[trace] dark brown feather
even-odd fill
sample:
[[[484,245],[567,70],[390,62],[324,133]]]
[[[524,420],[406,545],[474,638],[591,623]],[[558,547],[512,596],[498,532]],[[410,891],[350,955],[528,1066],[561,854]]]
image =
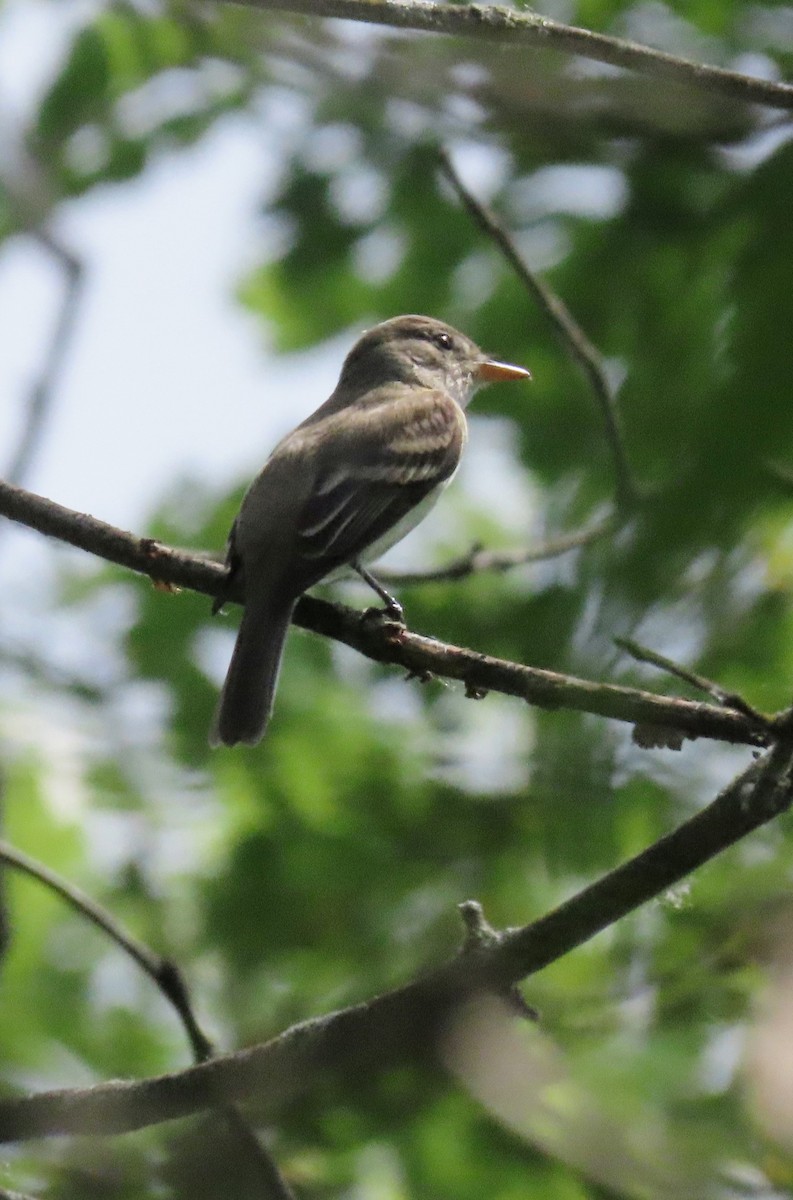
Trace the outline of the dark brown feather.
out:
[[[444,393],[424,390],[416,394],[414,388],[412,395],[356,414],[354,437],[350,439],[348,452],[340,456],[338,439],[332,461],[328,461],[318,476],[314,490],[302,510],[298,524],[298,541],[301,557],[328,560],[330,567],[354,561],[455,472],[466,438],[465,419],[458,405]]]

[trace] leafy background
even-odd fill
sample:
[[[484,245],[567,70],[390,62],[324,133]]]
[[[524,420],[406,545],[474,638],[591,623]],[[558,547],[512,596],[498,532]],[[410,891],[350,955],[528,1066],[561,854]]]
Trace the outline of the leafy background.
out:
[[[769,712],[789,703],[793,665],[791,614],[793,231],[793,150],[781,118],[667,84],[549,55],[374,31],[225,7],[98,5],[57,66],[26,137],[47,186],[21,203],[10,186],[0,200],[0,230],[9,243],[47,212],[134,179],[243,111],[266,137],[266,113],[299,95],[301,121],[281,150],[279,177],[251,219],[261,259],[238,279],[236,301],[285,355],[402,311],[429,312],[455,323],[500,356],[532,366],[534,385],[491,388],[476,399],[468,467],[404,562],[432,566],[471,546],[516,547],[580,526],[614,505],[613,471],[596,404],[543,315],[437,177],[436,148],[448,147],[470,187],[494,206],[528,259],[563,296],[616,379],[627,452],[642,495],[615,534],[566,557],[512,572],[402,590],[412,628],[496,655],[593,678],[681,690],[622,656],[612,639],[626,632],[695,667]],[[42,628],[58,631],[65,617],[79,647],[80,671],[66,678],[49,668],[46,636],[26,674],[37,704],[74,735],[65,754],[49,720],[23,740],[11,719],[21,667],[12,645],[2,672],[5,835],[72,879],[186,972],[201,1015],[221,1048],[261,1041],[296,1021],[370,996],[450,954],[460,939],[456,903],[474,895],[496,926],[527,922],[661,835],[707,800],[746,760],[746,751],[695,743],[678,752],[636,750],[625,729],[586,715],[533,712],[499,696],[472,703],[456,687],[410,682],[311,636],[293,632],[271,731],[260,748],[209,753],[205,738],[233,622],[211,623],[203,598],[165,596],[138,579],[71,554],[57,558]],[[703,869],[687,887],[635,914],[525,984],[541,1026],[522,1031],[526,1091],[504,1110],[478,1099],[476,1081],[414,1071],[307,1098],[266,1135],[300,1196],[551,1198],[788,1195],[793,1184],[793,1100],[777,1094],[767,1060],[788,1064],[785,1026],[776,1022],[789,988],[791,847],[785,818]],[[36,885],[8,873],[4,885],[11,934],[0,981],[0,1059],[5,1087],[33,1089],[176,1069],[190,1060],[172,1012],[130,963]],[[247,1195],[251,1180],[212,1122],[195,1120],[110,1142],[56,1142],[6,1154],[7,1185],[60,1196]],[[793,42],[791,7],[740,3],[630,4],[589,0],[550,14],[704,60],[789,75]],[[219,549],[246,480],[229,495],[185,479],[150,497],[149,533],[175,545]],[[97,646],[97,614],[114,613]]]

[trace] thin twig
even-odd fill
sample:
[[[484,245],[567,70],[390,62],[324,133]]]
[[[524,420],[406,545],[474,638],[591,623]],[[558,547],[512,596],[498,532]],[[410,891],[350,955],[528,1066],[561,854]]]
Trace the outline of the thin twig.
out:
[[[461,681],[471,696],[493,691],[520,698],[530,704],[552,709],[567,708],[638,724],[677,730],[687,738],[708,737],[741,744],[764,745],[771,739],[742,713],[698,702],[657,695],[642,690],[586,680],[493,657],[378,622],[362,619],[362,613],[309,596],[300,598],[292,620],[301,627],[346,643],[375,662],[398,666],[420,678],[434,675]],[[30,492],[0,482],[0,514],[158,581],[244,604],[242,586],[230,585],[226,570],[214,559],[178,551],[148,538],[141,538]]]
[[[215,1049],[197,1022],[183,975],[174,962],[159,955],[126,931],[110,913],[75,885],[33,858],[0,839],[0,861],[38,881],[99,928],[119,947],[136,962],[153,981],[177,1013],[187,1034],[196,1064],[211,1060]],[[245,1146],[255,1166],[267,1200],[294,1200],[294,1194],[283,1178],[271,1155],[232,1104],[221,1104],[220,1109],[241,1144]]]
[[[21,484],[27,475],[41,439],[76,323],[83,279],[83,266],[79,259],[47,230],[38,228],[31,235],[48,252],[64,273],[65,289],[49,345],[45,354],[39,375],[32,385],[27,402],[27,410],[20,439],[7,471],[7,478],[11,483]]]
[[[172,962],[155,953],[146,945],[127,932],[111,914],[75,885],[4,840],[0,840],[0,860],[36,879],[100,929],[141,967],[163,993],[179,1015],[188,1037],[196,1061],[203,1061],[213,1053],[212,1044],[199,1027],[191,1006],[185,983],[177,966]]]
[[[46,650],[40,652],[14,650],[4,646],[2,655],[4,667],[14,669],[26,677],[44,685],[50,690],[64,692],[71,696],[93,703],[107,702],[110,686],[101,686],[85,677],[75,674],[48,660],[45,656]]]
[[[770,729],[772,724],[771,719],[748,703],[740,694],[724,689],[714,681],[691,670],[628,637],[614,637],[614,643],[637,660],[664,670],[708,695],[720,704],[742,713],[757,723],[759,728]]]
[[[793,109],[793,86],[697,62],[624,39],[561,23],[536,13],[493,5],[430,3],[425,0],[219,0],[267,11],[299,13],[316,19],[337,18],[424,32],[474,38],[478,42],[486,41],[560,51],[669,80],[678,84],[727,96],[739,101],[788,110]]]
[[[470,575],[489,572],[504,573],[520,566],[549,560],[590,544],[613,531],[617,523],[612,516],[598,523],[575,532],[549,539],[533,548],[510,551],[487,551],[476,545],[466,554],[443,567],[427,571],[403,572],[377,568],[377,577],[387,583],[403,586],[459,580]]]
[[[625,450],[615,396],[601,356],[559,296],[527,266],[510,235],[491,210],[477,200],[465,185],[445,152],[438,151],[440,168],[474,221],[498,247],[519,278],[552,322],[568,353],[584,372],[599,406],[614,467],[617,502],[621,508],[631,505],[638,497]]]
[[[793,754],[789,740],[781,740],[761,759],[753,762],[706,807],[669,834],[531,924],[493,938],[489,945],[464,943],[460,953],[441,967],[370,1001],[295,1025],[270,1041],[177,1073],[138,1081],[117,1081],[86,1088],[64,1089],[21,1098],[0,1100],[0,1141],[7,1142],[68,1133],[119,1134],[205,1110],[222,1097],[228,1102],[256,1101],[257,1116],[265,1121],[335,1077],[346,1080],[372,1079],[394,1067],[431,1062],[452,1013],[476,994],[503,991],[552,963],[653,898],[664,893],[691,872],[790,807]]]

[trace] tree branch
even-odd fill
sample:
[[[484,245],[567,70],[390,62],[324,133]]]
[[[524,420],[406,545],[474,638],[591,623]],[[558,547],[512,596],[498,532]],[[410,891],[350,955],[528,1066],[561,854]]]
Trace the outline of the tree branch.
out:
[[[304,595],[295,609],[295,624],[345,643],[376,662],[398,666],[421,678],[434,675],[463,682],[467,694],[475,699],[490,691],[514,696],[540,708],[580,710],[642,726],[657,726],[688,738],[708,737],[738,744],[767,745],[773,740],[774,722],[754,719],[748,715],[705,703],[661,696],[634,688],[596,682],[499,659],[416,634],[390,623],[370,620],[357,611]],[[125,532],[86,514],[76,512],[47,499],[0,481],[0,513],[29,527],[163,583],[186,587],[213,597],[220,595],[243,604],[244,598],[239,589],[228,592],[225,567],[213,559],[189,554]]]
[[[0,861],[36,880],[99,928],[149,976],[175,1010],[187,1034],[196,1063],[206,1062],[214,1055],[214,1046],[201,1029],[195,1016],[186,983],[177,963],[158,954],[127,932],[109,912],[74,885],[44,865],[0,839]],[[294,1200],[294,1194],[283,1177],[270,1153],[260,1142],[247,1122],[232,1104],[222,1104],[220,1110],[254,1170],[265,1200]]]
[[[529,926],[483,938],[466,937],[457,956],[429,974],[370,1001],[295,1026],[268,1042],[172,1074],[134,1082],[117,1081],[86,1088],[64,1089],[0,1102],[0,1143],[61,1134],[119,1134],[195,1113],[221,1103],[255,1102],[257,1120],[271,1120],[282,1108],[334,1076],[351,1083],[364,1072],[369,1077],[405,1062],[425,1063],[433,1056],[450,1016],[458,1006],[481,992],[507,993],[516,983],[553,962],[666,889],[737,841],[789,808],[793,795],[793,748],[787,735],[758,761],[753,761],[710,805],[663,838]]]
[[[654,666],[673,675],[708,695],[717,703],[744,713],[754,719],[762,722],[766,718],[739,694],[723,688],[717,683],[689,669],[628,637],[614,637],[614,643],[638,661]]]
[[[606,536],[616,528],[616,521],[612,515],[601,521],[576,531],[551,538],[533,547],[509,551],[487,551],[479,545],[474,545],[468,553],[442,567],[425,571],[409,572],[377,568],[377,578],[382,582],[400,586],[411,586],[430,583],[460,580],[474,574],[491,573],[505,573],[521,566],[549,560],[590,544]]]
[[[529,11],[518,11],[494,5],[429,3],[424,0],[229,0],[234,3],[267,11],[298,13],[316,18],[337,18],[431,33],[451,35],[571,54],[668,80],[674,83],[712,92],[740,101],[788,110],[793,109],[793,85],[748,76],[719,67],[703,64],[626,40],[567,25]]]
[[[441,171],[476,224],[498,248],[527,290],[552,323],[569,356],[582,370],[590,386],[602,416],[606,437],[613,462],[617,502],[622,509],[636,501],[637,492],[625,450],[614,392],[600,354],[560,297],[528,267],[510,235],[495,215],[468,190],[445,152],[440,151],[438,156]]]
[[[27,403],[27,412],[20,440],[7,471],[7,479],[14,484],[21,483],[27,474],[41,438],[45,422],[76,323],[83,276],[82,262],[44,228],[33,231],[33,236],[49,253],[62,269],[65,281],[65,289],[55,325],[39,376],[32,385]]]
[[[74,885],[47,867],[0,838],[0,863],[4,863],[36,880],[99,928],[150,977],[176,1011],[186,1032],[196,1061],[203,1061],[213,1054],[212,1044],[197,1024],[183,976],[175,963],[157,954],[147,946],[127,932],[109,912]]]

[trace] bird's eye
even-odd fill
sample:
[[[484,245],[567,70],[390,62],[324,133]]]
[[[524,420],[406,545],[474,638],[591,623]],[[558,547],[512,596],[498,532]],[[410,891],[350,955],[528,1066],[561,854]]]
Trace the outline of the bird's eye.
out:
[[[453,344],[451,336],[448,333],[442,332],[435,335],[434,340],[437,346],[445,350],[451,349]]]

